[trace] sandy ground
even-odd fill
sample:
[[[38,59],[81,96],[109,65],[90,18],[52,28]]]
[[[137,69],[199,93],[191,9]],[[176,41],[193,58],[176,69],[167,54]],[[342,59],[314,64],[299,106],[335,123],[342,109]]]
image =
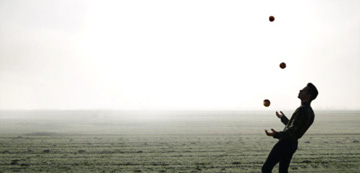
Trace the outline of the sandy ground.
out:
[[[277,140],[266,136],[263,131],[272,127],[279,130],[284,126],[276,118],[273,112],[244,112],[230,111],[222,112],[218,111],[172,112],[126,112],[108,111],[104,112],[82,111],[34,111],[30,112],[2,111],[0,115],[0,172],[260,172],[262,165],[271,149]],[[339,111],[337,112],[317,112],[314,124],[303,138],[299,140],[299,147],[293,158],[290,167],[290,172],[358,172],[360,168],[360,111],[347,112]],[[288,111],[287,115],[290,116],[292,112]],[[278,172],[276,166],[273,172]]]

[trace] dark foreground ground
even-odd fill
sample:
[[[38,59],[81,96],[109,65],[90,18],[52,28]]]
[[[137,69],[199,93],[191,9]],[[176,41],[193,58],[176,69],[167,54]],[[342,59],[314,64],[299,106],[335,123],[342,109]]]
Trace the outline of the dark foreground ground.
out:
[[[276,140],[266,136],[263,131],[272,127],[279,130],[283,127],[275,116],[273,112],[236,112],[232,111],[222,112],[122,112],[108,111],[104,112],[82,111],[63,111],[59,112],[45,111],[20,112],[16,111],[2,111],[0,115],[0,172],[260,172],[263,163]],[[293,158],[290,168],[290,172],[358,172],[360,168],[360,111],[350,112],[317,112],[315,123],[304,137],[299,142],[299,148]],[[285,112],[289,117],[292,112]],[[278,172],[276,167],[273,172]]]

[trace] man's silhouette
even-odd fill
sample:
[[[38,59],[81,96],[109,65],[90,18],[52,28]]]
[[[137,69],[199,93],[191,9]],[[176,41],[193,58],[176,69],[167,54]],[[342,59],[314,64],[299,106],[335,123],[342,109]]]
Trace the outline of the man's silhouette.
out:
[[[270,133],[266,129],[265,131],[266,135],[279,139],[279,141],[275,144],[262,168],[263,173],[271,172],[274,166],[279,162],[279,172],[284,173],[288,172],[290,162],[293,155],[297,149],[298,143],[298,139],[302,137],[314,121],[314,113],[310,105],[311,102],[317,97],[318,93],[317,89],[312,83],[308,83],[306,87],[300,90],[298,97],[301,101],[301,106],[295,110],[290,120],[280,111],[280,115],[277,111],[276,116],[281,119],[281,121],[285,126],[284,131],[276,131],[272,128]]]

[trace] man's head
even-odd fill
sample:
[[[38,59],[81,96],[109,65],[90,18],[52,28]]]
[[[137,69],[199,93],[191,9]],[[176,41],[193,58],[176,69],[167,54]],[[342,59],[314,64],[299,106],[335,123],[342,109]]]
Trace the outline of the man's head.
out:
[[[310,102],[317,98],[318,93],[318,90],[317,89],[312,83],[308,83],[306,87],[301,90],[300,91],[298,97],[300,99],[303,101],[308,101]]]

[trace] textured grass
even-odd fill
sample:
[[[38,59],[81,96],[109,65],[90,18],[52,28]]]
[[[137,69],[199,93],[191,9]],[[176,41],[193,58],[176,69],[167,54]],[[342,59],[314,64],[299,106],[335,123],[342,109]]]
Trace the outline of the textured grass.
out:
[[[273,127],[278,129],[283,126],[271,113],[269,121],[265,118],[253,119],[249,119],[237,112],[197,113],[179,117],[174,115],[171,119],[157,117],[157,120],[138,120],[115,117],[90,117],[85,113],[79,113],[74,117],[39,118],[46,115],[28,117],[18,113],[9,119],[9,113],[2,112],[1,116],[0,153],[0,172],[260,172],[262,165],[276,140],[264,135],[262,129]],[[290,168],[291,172],[357,172],[360,168],[360,135],[358,126],[360,118],[353,113],[342,113],[341,123],[347,126],[326,126],[332,122],[338,123],[336,114],[326,114],[316,119],[314,126],[299,142],[299,148],[293,158]],[[278,172],[276,167],[273,172]],[[327,127],[332,130],[323,129]],[[42,113],[53,117],[47,113]]]

